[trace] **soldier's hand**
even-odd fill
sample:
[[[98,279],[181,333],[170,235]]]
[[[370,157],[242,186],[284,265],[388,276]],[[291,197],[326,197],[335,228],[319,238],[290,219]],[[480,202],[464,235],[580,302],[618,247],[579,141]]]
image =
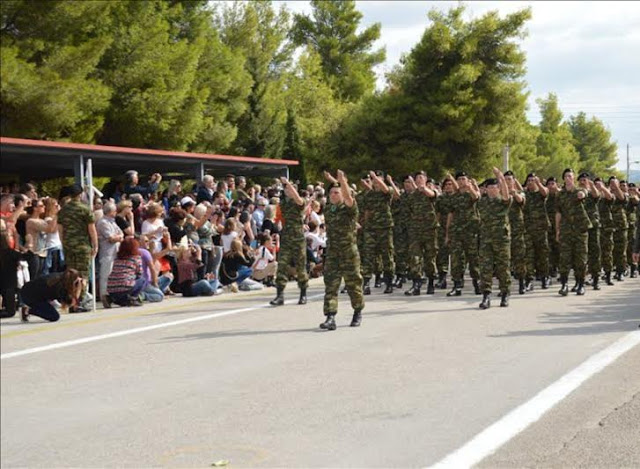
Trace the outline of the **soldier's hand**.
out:
[[[495,176],[498,177],[501,175],[502,175],[502,173],[497,167],[493,167],[493,169],[492,170]]]
[[[386,177],[387,182],[390,182],[388,183],[393,184],[393,179],[389,173]]]
[[[581,192],[578,192],[577,196],[578,200],[581,200],[585,198],[585,196],[584,192],[580,191]]]
[[[559,244],[560,240],[560,235],[559,231],[556,231],[556,237],[555,235],[556,242],[558,242]]]

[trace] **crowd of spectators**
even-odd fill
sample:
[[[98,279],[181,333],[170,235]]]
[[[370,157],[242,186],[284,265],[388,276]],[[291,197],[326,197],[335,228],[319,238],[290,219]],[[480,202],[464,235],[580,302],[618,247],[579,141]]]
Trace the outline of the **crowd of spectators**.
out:
[[[245,177],[228,175],[218,182],[209,174],[198,184],[186,188],[178,178],[163,182],[160,174],[152,174],[146,183],[142,183],[137,171],[128,171],[122,178],[113,180],[95,194],[93,207],[89,208],[87,192],[76,186],[64,187],[57,198],[39,196],[36,183],[1,185],[0,232],[0,293],[2,304],[1,317],[13,317],[20,306],[23,320],[31,313],[51,321],[58,320],[60,308],[69,308],[69,312],[87,311],[94,293],[106,309],[114,305],[133,306],[162,301],[167,295],[206,296],[241,290],[255,290],[273,286],[277,269],[287,269],[294,274],[293,266],[278,266],[279,234],[284,223],[278,207],[283,193],[283,182],[276,178],[267,186],[248,183]],[[306,200],[305,223],[308,262],[306,267],[313,278],[321,275],[323,252],[326,242],[323,212],[326,202],[323,183],[299,188],[300,195]],[[89,270],[83,270],[85,252],[88,259],[96,258],[96,285],[88,288]]]

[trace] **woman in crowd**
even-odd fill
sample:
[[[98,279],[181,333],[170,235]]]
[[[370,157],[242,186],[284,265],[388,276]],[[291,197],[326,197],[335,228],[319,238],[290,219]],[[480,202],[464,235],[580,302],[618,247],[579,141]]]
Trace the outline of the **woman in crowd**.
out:
[[[163,207],[159,204],[153,203],[148,205],[146,210],[147,216],[146,220],[142,224],[142,228],[141,233],[149,238],[149,244],[151,252],[155,252],[162,249],[161,242],[163,234],[165,230],[165,226],[163,218],[164,212]]]
[[[173,276],[170,272],[164,275],[160,275],[154,257],[148,250],[148,238],[142,234],[139,239],[139,251],[142,262],[142,276],[145,282],[142,292],[145,300],[149,302],[161,302],[164,298],[164,292],[168,287],[173,279]]]
[[[253,259],[248,253],[248,246],[244,245],[239,239],[235,239],[231,242],[230,249],[223,257],[221,269],[220,282],[225,286],[230,286],[232,292],[238,292],[238,285],[248,278],[252,276],[252,271],[251,267],[253,263]]]
[[[44,200],[41,199],[37,200],[33,200],[31,207],[27,207],[27,213],[29,217],[26,221],[25,230],[26,228],[25,245],[28,252],[26,256],[29,267],[29,272],[31,280],[38,278],[43,272],[47,255],[46,246],[47,234],[52,233],[57,230],[57,222],[52,219],[48,222],[42,219],[45,211]]]
[[[126,236],[132,236],[135,234],[134,227],[134,218],[132,208],[132,202],[129,200],[121,200],[117,206],[117,214],[115,219],[116,223],[120,228]],[[149,215],[149,211],[147,208],[147,216]]]
[[[200,204],[195,208],[194,217],[199,220],[204,219],[204,221],[197,230],[198,236],[198,243],[202,251],[202,261],[204,265],[204,274],[213,274],[217,279],[223,252],[222,247],[214,245],[213,236],[217,233],[217,229],[213,223],[207,219],[213,212],[213,207],[208,207],[204,204]]]
[[[236,228],[237,226],[235,218],[231,217],[232,218],[227,218],[224,225],[224,229],[221,236],[221,241],[223,249],[224,254],[228,253],[231,249],[231,245],[233,241],[239,237],[239,235]]]
[[[252,279],[259,281],[263,281],[266,286],[275,286],[274,280],[277,270],[278,263],[275,260],[273,241],[271,237],[268,233],[260,233],[258,236],[258,241],[260,245],[256,251],[255,259],[252,268]]]
[[[82,293],[84,281],[77,270],[68,269],[63,273],[55,273],[40,277],[25,284],[21,290],[21,296],[22,300],[29,308],[29,313],[23,312],[22,317],[22,321],[28,321],[29,314],[40,317],[48,321],[55,322],[61,317],[56,308],[50,303],[57,301],[65,307],[73,307],[78,304]]]
[[[139,250],[139,243],[134,237],[127,237],[121,242],[116,259],[113,264],[111,273],[108,278],[107,290],[108,294],[108,301],[103,305],[108,309],[111,301],[121,306],[140,306],[142,304],[138,298],[145,285],[145,280],[142,274],[142,261]]]
[[[217,279],[211,274],[207,274],[204,279],[198,280],[198,270],[202,268],[201,251],[194,246],[188,247],[180,247],[177,251],[178,261],[177,265],[178,269],[178,276],[176,290],[182,293],[184,297],[203,296],[211,296],[218,293],[219,283]]]
[[[45,206],[44,216],[44,220],[52,225],[51,228],[53,231],[47,233],[46,238],[46,251],[47,253],[43,272],[45,276],[50,273],[64,272],[64,256],[61,242],[57,228],[57,215],[60,209],[60,206],[55,198],[46,198],[44,202]]]
[[[171,208],[177,206],[179,202],[183,196],[181,182],[178,180],[172,179],[167,190],[163,195],[162,199],[162,203],[167,214]]]

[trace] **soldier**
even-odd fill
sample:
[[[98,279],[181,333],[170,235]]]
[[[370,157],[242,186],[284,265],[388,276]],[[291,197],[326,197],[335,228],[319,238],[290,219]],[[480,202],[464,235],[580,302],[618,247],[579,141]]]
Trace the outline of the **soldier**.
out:
[[[384,293],[388,294],[393,292],[393,277],[395,269],[393,258],[393,242],[392,237],[393,221],[391,213],[391,191],[382,178],[382,173],[370,171],[370,176],[373,190],[369,191],[366,198],[365,226],[363,243],[364,251],[362,258],[362,273],[364,281],[364,288],[365,294],[370,290],[369,283],[372,275],[375,271],[376,256],[381,256],[382,266],[384,274],[384,281],[386,286]]]
[[[288,269],[291,264],[295,264],[297,281],[300,291],[298,304],[302,305],[307,303],[306,293],[308,284],[308,275],[306,269],[307,262],[306,255],[306,243],[303,228],[303,219],[306,202],[299,195],[294,185],[286,178],[281,177],[285,196],[281,202],[280,206],[283,219],[283,228],[280,234],[280,250],[278,256],[279,267],[277,273],[276,280],[277,296],[269,303],[274,306],[280,306],[284,304],[284,292],[288,278]]]
[[[627,246],[628,224],[626,210],[628,202],[628,196],[621,190],[620,183],[614,175],[609,178],[609,190],[614,194],[614,199],[611,208],[613,220],[615,228],[614,234],[613,257],[613,261],[616,271],[614,278],[619,281],[623,281],[623,277],[625,266]]]
[[[408,175],[403,178],[403,191],[401,192],[396,185],[389,174],[387,180],[392,190],[393,198],[391,207],[392,211],[394,227],[393,228],[393,244],[395,257],[396,277],[394,287],[398,288],[402,288],[407,277],[408,271],[409,247],[409,239],[408,228],[410,212],[408,199],[413,187],[408,181]]]
[[[547,214],[546,203],[548,195],[548,190],[534,173],[530,173],[525,180],[526,194],[526,203],[524,207],[526,256],[527,256],[527,275],[526,282],[527,290],[533,290],[534,272],[540,280],[542,289],[548,289],[549,265],[549,253],[548,232],[551,225]]]
[[[560,246],[559,274],[562,285],[559,294],[563,296],[568,295],[569,290],[567,285],[569,272],[572,266],[577,283],[576,295],[584,295],[585,291],[584,284],[586,271],[588,231],[591,227],[589,218],[584,208],[584,202],[587,196],[586,190],[576,187],[574,179],[575,175],[572,169],[565,169],[563,173],[564,187],[558,195],[556,210],[556,239]]]
[[[456,174],[455,180],[449,173],[447,177],[454,186],[455,192],[451,197],[451,210],[447,217],[447,226],[448,240],[450,244],[451,260],[451,273],[454,284],[452,289],[446,296],[460,296],[463,285],[465,262],[468,262],[471,276],[476,294],[480,294],[478,262],[478,229],[479,221],[475,206],[480,195],[478,187],[474,180],[470,180],[465,172],[459,170]]]
[[[351,327],[357,327],[361,324],[364,301],[362,288],[363,280],[360,271],[360,258],[357,247],[356,236],[356,223],[358,216],[358,209],[348,185],[347,179],[342,171],[338,170],[337,180],[325,171],[325,176],[330,181],[329,192],[329,200],[325,212],[327,235],[326,254],[324,268],[325,295],[324,300],[324,312],[326,319],[319,327],[323,329],[332,330],[336,329],[335,317],[338,305],[338,291],[342,278],[344,278],[354,312],[352,318]]]
[[[613,194],[608,189],[600,178],[595,178],[594,183],[602,197],[601,201],[598,205],[601,228],[600,233],[601,265],[604,272],[604,280],[606,285],[614,285],[611,279],[611,275],[613,270],[613,237],[615,229],[611,208],[614,198]]]
[[[579,175],[578,180],[580,187],[588,191],[588,195],[584,203],[585,209],[592,225],[588,232],[588,270],[592,278],[592,285],[594,290],[600,290],[599,281],[600,273],[602,269],[601,260],[601,242],[600,237],[601,229],[599,209],[600,201],[600,194],[596,186],[590,179],[588,173],[584,172]]]
[[[523,210],[525,203],[525,194],[517,182],[512,171],[508,170],[503,174],[508,187],[509,193],[513,199],[509,209],[509,218],[511,234],[511,268],[519,282],[519,294],[523,295],[527,291],[525,282],[526,276],[526,257],[524,217]]]
[[[449,270],[450,253],[447,241],[447,216],[450,211],[451,197],[454,192],[454,187],[451,180],[445,179],[442,183],[442,193],[436,200],[436,208],[438,223],[438,252],[436,262],[438,273],[438,281],[436,285],[437,289],[447,289],[447,274]]]
[[[627,246],[627,263],[629,266],[629,278],[637,278],[638,264],[633,259],[633,241],[635,240],[636,230],[636,219],[637,221],[636,209],[639,204],[639,196],[637,188],[634,183],[629,183],[623,190],[629,194],[629,201],[626,208],[628,224],[628,233],[627,237],[628,241]]]
[[[80,185],[76,184],[67,189],[67,194],[71,199],[60,211],[58,215],[58,229],[64,253],[66,268],[75,269],[85,279],[89,278],[91,260],[98,253],[98,239],[94,216],[90,209],[80,201],[83,190]],[[83,300],[81,305],[70,308],[68,312],[86,312],[89,298],[85,282],[82,293]],[[93,288],[95,293],[95,284]]]
[[[367,172],[361,179],[361,190],[355,197],[358,208],[357,239],[357,245],[361,261],[363,260],[364,254],[364,245],[365,231],[370,223],[366,216],[371,216],[371,211],[367,210],[369,198],[369,194],[372,192],[373,188],[372,188],[370,175]],[[368,284],[364,285],[363,292],[366,295],[371,295],[371,290]],[[346,292],[346,285],[342,291]]]
[[[437,219],[435,205],[438,192],[434,189],[433,184],[427,185],[427,176],[423,170],[416,173],[415,178],[408,177],[413,190],[409,198],[410,210],[409,236],[410,242],[410,273],[412,280],[412,287],[404,293],[408,296],[419,296],[422,283],[422,276],[425,272],[428,280],[427,294],[434,294],[434,283],[436,271],[435,263],[437,252]]]
[[[551,226],[548,235],[549,245],[550,249],[549,254],[549,260],[550,278],[556,278],[557,276],[559,260],[559,243],[556,237],[557,228],[555,223],[556,217],[557,200],[559,193],[559,188],[555,177],[549,177],[546,182],[546,186],[549,191],[546,204],[547,212]]]
[[[483,297],[479,307],[485,309],[489,308],[494,272],[498,279],[501,298],[500,307],[508,306],[508,299],[510,292],[510,268],[511,242],[509,216],[513,196],[509,192],[508,183],[498,168],[492,168],[496,178],[485,181],[486,196],[481,197],[478,203],[478,209],[480,217],[480,259],[481,285]]]

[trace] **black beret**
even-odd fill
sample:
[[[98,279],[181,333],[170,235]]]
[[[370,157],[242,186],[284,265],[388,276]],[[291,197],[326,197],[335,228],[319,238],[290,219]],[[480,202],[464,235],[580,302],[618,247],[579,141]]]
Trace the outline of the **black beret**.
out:
[[[432,178],[427,178],[427,183],[435,184],[435,180]]]
[[[365,174],[362,178],[362,180],[369,180],[370,178],[370,177],[369,173],[365,173]]]
[[[402,180],[404,182],[409,180],[412,176],[409,174],[408,174],[404,176]]]
[[[69,190],[68,195],[72,197],[76,197],[77,196],[83,192],[83,189],[80,184],[74,184],[69,187]]]
[[[628,184],[628,187],[631,188],[635,188],[636,186],[636,184],[632,182]]]
[[[608,184],[609,183],[613,180],[617,180],[617,177],[613,175],[614,176],[610,176],[608,180]]]
[[[492,185],[498,185],[498,180],[495,178],[489,178],[484,181],[485,188],[486,187]]]
[[[547,185],[550,182],[557,182],[557,179],[555,177],[552,176],[550,177],[546,180]]]
[[[620,180],[620,184],[625,184],[628,182],[625,180]]]
[[[528,179],[536,177],[536,175],[533,171],[532,173],[530,173],[526,176],[526,180],[528,180]]]
[[[565,175],[570,172],[573,173],[573,170],[571,168],[567,168],[563,171],[562,176],[563,180],[565,176]]]
[[[457,171],[455,175],[455,179],[457,179],[463,177],[467,177],[467,173],[464,171]]]
[[[503,176],[511,176],[513,177],[514,175],[512,171],[510,170],[506,170],[508,171],[504,172]]]
[[[417,176],[421,175],[426,177],[427,176],[425,171],[421,170],[419,171],[418,171],[414,174],[414,178],[417,178]]]
[[[386,176],[384,172],[381,170],[376,170],[375,173],[378,177],[383,178]]]
[[[602,182],[602,179],[599,177],[595,177],[593,181],[596,182]]]
[[[589,173],[587,172],[583,172],[579,175],[578,179],[586,178],[589,179],[590,177]]]
[[[334,188],[340,188],[340,184],[336,182],[332,182],[334,183],[330,183],[327,189],[329,191]]]

